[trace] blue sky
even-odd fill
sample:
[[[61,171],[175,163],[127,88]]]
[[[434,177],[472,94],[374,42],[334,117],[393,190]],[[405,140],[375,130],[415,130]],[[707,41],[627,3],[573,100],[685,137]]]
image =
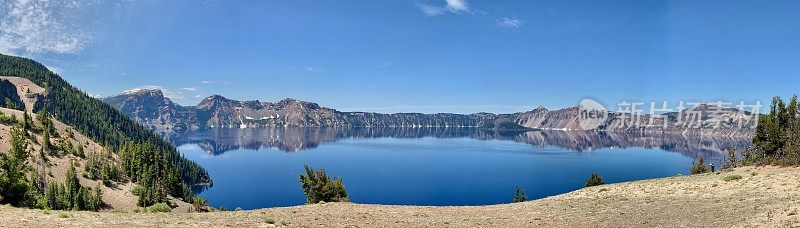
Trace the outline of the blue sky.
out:
[[[80,1],[0,0],[0,52],[34,58],[60,73],[65,79],[93,95],[109,96],[131,88],[147,86],[160,87],[176,102],[192,106],[206,96],[217,94],[236,99],[270,101],[290,97],[317,102],[321,105],[345,111],[406,112],[505,113],[530,110],[538,106],[553,108],[573,106],[584,98],[595,98],[613,109],[619,101],[669,101],[671,106],[678,101],[761,101],[766,104],[773,95],[789,96],[799,91],[800,49],[800,2],[795,1],[560,1],[394,0],[328,1]]]

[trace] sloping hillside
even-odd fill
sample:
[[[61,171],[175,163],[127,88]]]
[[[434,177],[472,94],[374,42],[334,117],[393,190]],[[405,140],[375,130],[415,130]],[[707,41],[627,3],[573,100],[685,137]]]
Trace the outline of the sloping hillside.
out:
[[[89,158],[101,157],[114,166],[119,165],[119,155],[111,153],[105,148],[88,137],[78,132],[73,128],[57,120],[51,119],[55,132],[47,136],[51,145],[67,145],[74,150],[70,151],[62,147],[54,146],[56,151],[45,152],[43,148],[45,139],[42,132],[28,131],[27,141],[29,157],[27,163],[29,168],[28,173],[39,173],[43,178],[42,183],[64,183],[67,171],[71,165],[75,166],[78,173],[83,175],[77,175],[82,186],[90,188],[101,187],[103,195],[104,210],[132,211],[138,208],[136,204],[137,198],[131,191],[134,184],[129,181],[116,182],[112,180],[108,185],[103,184],[101,180],[92,180],[86,177],[86,169]],[[0,82],[9,82],[3,85],[3,90],[9,91],[16,90],[16,96],[6,96],[26,111],[23,111],[5,108],[0,108],[1,114],[7,118],[23,120],[25,112],[29,114],[34,126],[45,126],[34,112],[34,107],[41,108],[47,96],[45,89],[24,78],[14,77],[0,77]],[[5,153],[11,149],[10,137],[12,129],[18,123],[5,123],[0,125],[0,153]],[[187,204],[173,199],[173,204],[179,205],[188,210]],[[75,154],[78,150],[81,154]]]
[[[14,86],[24,94],[18,94],[18,99],[27,99],[29,94],[41,94],[35,100],[35,105],[26,104],[23,109],[38,112],[44,109],[57,120],[71,127],[76,133],[80,133],[100,145],[112,154],[123,158],[121,169],[113,172],[120,173],[121,179],[132,181],[143,186],[139,203],[145,205],[168,201],[169,196],[189,201],[194,197],[191,187],[198,185],[212,185],[212,181],[205,170],[196,163],[183,157],[174,146],[112,107],[74,87],[39,63],[30,59],[0,54],[0,75],[19,77],[22,84]],[[44,89],[43,93],[37,93],[34,84]],[[3,95],[12,89],[5,88]],[[100,159],[100,163],[107,161]]]
[[[60,137],[50,139],[57,144],[63,142],[77,147],[81,147],[85,156],[78,156],[68,153],[62,153],[56,156],[50,155],[46,155],[46,160],[41,159],[37,154],[42,150],[43,135],[30,132],[31,136],[28,140],[29,151],[31,155],[28,162],[30,168],[29,172],[37,172],[45,175],[42,175],[47,183],[52,182],[62,183],[65,182],[66,174],[71,164],[74,164],[79,173],[84,173],[83,169],[87,164],[87,157],[98,155],[105,153],[103,147],[82,134],[75,132],[74,128],[68,126],[58,121],[53,121],[53,125]],[[115,211],[133,211],[140,208],[136,205],[137,197],[133,195],[131,191],[135,184],[128,182],[112,182],[110,186],[104,185],[101,180],[90,180],[82,175],[78,175],[81,186],[94,188],[101,187],[103,195],[102,200],[105,205],[102,210]],[[5,124],[0,124],[0,153],[4,153],[10,149],[10,138],[12,126]],[[0,111],[6,116],[13,116],[17,119],[23,119],[23,111],[0,108]],[[176,200],[172,200],[173,204],[179,205],[178,211],[188,211],[190,206],[186,203]],[[118,156],[110,154],[112,160],[116,160]],[[36,119],[36,114],[32,114],[33,119]],[[35,124],[42,124],[36,121]]]

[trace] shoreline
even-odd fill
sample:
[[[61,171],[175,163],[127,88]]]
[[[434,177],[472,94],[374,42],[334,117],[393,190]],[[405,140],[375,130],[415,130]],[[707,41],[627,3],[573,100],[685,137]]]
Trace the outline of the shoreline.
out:
[[[412,206],[341,203],[330,203],[226,212],[186,213],[67,212],[53,211],[48,214],[41,210],[16,208],[0,206],[0,218],[11,226],[120,226],[124,227],[139,226],[236,226],[259,227],[283,226],[384,227],[422,227],[553,226],[626,226],[649,227],[667,224],[674,226],[701,226],[720,227],[743,226],[796,226],[800,224],[800,167],[742,167],[729,171],[687,176],[677,176],[611,184],[581,189],[558,195],[521,203],[474,206]],[[740,180],[725,181],[726,176],[740,175]]]

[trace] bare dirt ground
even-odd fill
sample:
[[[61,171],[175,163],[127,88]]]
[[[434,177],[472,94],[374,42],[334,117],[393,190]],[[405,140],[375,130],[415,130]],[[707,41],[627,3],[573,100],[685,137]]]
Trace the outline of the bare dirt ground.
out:
[[[278,226],[301,227],[542,227],[723,227],[800,226],[800,168],[754,167],[741,167],[733,171],[689,176],[680,176],[591,187],[560,195],[523,203],[484,206],[454,207],[395,206],[342,203],[333,203],[232,212],[192,213],[167,213],[49,212],[0,206],[0,226],[55,227],[135,227],[144,226],[167,227],[267,227]],[[724,181],[725,177],[740,175],[740,180]]]

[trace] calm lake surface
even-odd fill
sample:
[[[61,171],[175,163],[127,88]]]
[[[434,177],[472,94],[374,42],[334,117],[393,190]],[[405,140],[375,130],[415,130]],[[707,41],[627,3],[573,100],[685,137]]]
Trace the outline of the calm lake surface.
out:
[[[280,128],[276,129],[220,129],[176,136],[171,139],[185,156],[199,163],[206,168],[214,181],[214,186],[197,192],[216,207],[223,205],[229,208],[251,209],[305,204],[305,199],[299,184],[299,177],[305,164],[326,169],[331,176],[342,176],[352,202],[361,203],[407,205],[484,205],[512,202],[514,187],[518,185],[527,190],[529,200],[560,194],[581,188],[591,172],[598,172],[609,183],[688,174],[688,168],[698,155],[702,155],[718,165],[724,151],[729,148],[742,148],[749,145],[748,139],[733,139],[693,138],[665,135],[621,135],[617,134],[553,131],[538,131],[507,133],[454,128],[440,129],[400,128],[386,129],[357,129]]]

